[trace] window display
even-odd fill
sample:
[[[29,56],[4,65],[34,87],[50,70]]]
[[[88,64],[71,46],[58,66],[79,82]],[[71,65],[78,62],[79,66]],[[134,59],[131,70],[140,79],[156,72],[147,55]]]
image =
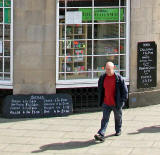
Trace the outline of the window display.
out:
[[[11,39],[12,41],[11,34],[11,24],[12,26],[11,19],[11,5],[12,1],[10,0],[0,0],[0,40],[1,44],[0,61],[0,79],[3,84],[4,79],[6,81],[4,82],[9,81],[10,83],[11,77],[11,56],[12,58],[11,49]]]
[[[112,61],[115,65],[115,70],[119,73],[126,77],[126,58],[127,51],[126,53],[127,25],[126,27],[127,22],[126,18],[127,14],[127,0],[70,0],[58,0],[59,4],[59,36],[59,41],[58,39],[59,48],[58,61],[59,63],[57,80],[66,80],[76,79],[74,80],[83,79],[95,79],[99,77],[101,73],[105,71],[105,63],[108,61]]]

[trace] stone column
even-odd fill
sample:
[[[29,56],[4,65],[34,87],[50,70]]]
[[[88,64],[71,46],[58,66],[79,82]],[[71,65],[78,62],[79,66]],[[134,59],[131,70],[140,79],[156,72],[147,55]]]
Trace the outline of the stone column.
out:
[[[130,103],[129,103],[131,107],[148,105],[155,104],[159,104],[160,96],[158,95],[160,92],[160,68],[159,58],[160,42],[160,1],[158,0],[131,0],[131,41],[130,46],[131,44],[130,51],[130,98]],[[137,89],[137,46],[138,42],[146,42],[148,41],[155,41],[157,45],[157,87],[153,88],[141,89]]]
[[[14,14],[13,32],[14,36],[13,41],[14,50],[13,48],[14,55],[13,59],[14,63],[13,72],[14,70],[13,79],[13,94],[38,94],[42,93],[47,94],[56,93],[56,84],[55,86],[56,80],[56,0],[14,0]]]

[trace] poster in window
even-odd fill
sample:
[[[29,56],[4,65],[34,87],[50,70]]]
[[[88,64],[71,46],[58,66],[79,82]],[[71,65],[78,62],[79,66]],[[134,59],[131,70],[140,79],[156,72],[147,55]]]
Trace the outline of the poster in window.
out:
[[[82,12],[80,11],[68,11],[66,14],[66,24],[81,24],[82,22]]]

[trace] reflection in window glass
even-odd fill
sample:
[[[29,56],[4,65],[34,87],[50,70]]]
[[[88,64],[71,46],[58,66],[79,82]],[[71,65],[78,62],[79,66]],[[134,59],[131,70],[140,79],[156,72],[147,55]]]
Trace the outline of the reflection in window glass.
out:
[[[0,24],[0,40],[3,40],[3,24]]]
[[[126,40],[120,40],[120,54],[122,54],[126,53]]]
[[[62,75],[60,72],[59,77],[60,80],[65,80],[65,74],[63,73]]]
[[[65,41],[59,41],[59,56],[64,56],[65,54]]]
[[[126,22],[126,8],[121,8],[121,22]],[[123,12],[123,13],[122,14],[122,12]]]
[[[11,9],[9,8],[5,8],[4,11],[4,21],[6,24],[10,24],[11,22]]]
[[[3,8],[0,8],[0,23],[4,22],[3,21]]]
[[[60,40],[64,40],[65,38],[65,25],[61,25],[63,24],[59,25],[59,38]]]
[[[126,6],[126,0],[121,0],[121,6]]]
[[[3,7],[3,0],[0,0],[0,7]]]
[[[10,72],[10,58],[4,58],[4,72]]]
[[[67,7],[91,7],[92,5],[92,0],[84,0],[86,1],[82,0],[78,0],[80,1],[74,0],[67,0]]]
[[[10,56],[10,41],[4,41],[4,56]]]
[[[4,74],[4,80],[10,80],[10,74]]]
[[[4,58],[4,72],[10,72],[10,58]]]
[[[120,36],[121,38],[125,38],[126,36],[126,24],[120,24]]]
[[[7,7],[11,7],[11,0],[4,0],[4,6]]]
[[[125,70],[126,66],[126,56],[125,55],[121,55],[120,58],[120,70]]]
[[[67,73],[66,76],[66,80],[79,79],[90,79],[90,73],[86,72],[81,73],[79,72],[75,73]]]
[[[5,25],[5,27],[4,36],[5,40],[10,40],[10,25]]]
[[[3,75],[4,74],[0,73],[0,80],[3,80]]]
[[[59,6],[61,7],[65,7],[65,0],[59,0]]]
[[[59,66],[60,72],[65,72],[65,57],[61,57],[59,58],[60,62],[59,60]]]
[[[117,40],[95,40],[94,43],[94,54],[97,55],[104,55],[113,54],[117,54],[119,53],[118,48],[119,50],[119,41]]]
[[[102,39],[115,38],[119,38],[119,24],[95,24],[94,27],[94,38],[97,39]]]
[[[94,71],[102,71],[106,68],[105,67],[106,62],[110,61],[114,63],[116,66],[117,64],[117,68],[119,68],[118,63],[118,57],[120,56],[116,56],[115,55],[111,56],[100,56],[94,57]]]
[[[3,42],[4,41],[0,40],[0,56],[3,56]]]
[[[101,72],[93,72],[93,78],[95,79],[99,78],[102,73],[103,72],[104,72],[106,71],[101,71]]]
[[[59,23],[65,23],[65,9],[60,8],[59,11]]]
[[[126,71],[120,71],[120,75],[124,77],[126,77]]]
[[[4,58],[0,57],[0,72],[3,72],[3,59]]]

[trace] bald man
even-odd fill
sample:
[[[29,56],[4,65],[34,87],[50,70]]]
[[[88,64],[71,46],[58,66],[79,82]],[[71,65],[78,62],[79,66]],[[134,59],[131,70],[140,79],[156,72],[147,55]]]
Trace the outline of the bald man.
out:
[[[98,101],[100,106],[102,106],[103,112],[103,116],[101,122],[101,127],[96,135],[94,136],[95,140],[104,141],[104,138],[106,130],[109,120],[111,111],[115,112],[114,113],[115,123],[115,136],[117,136],[121,135],[122,119],[122,108],[127,99],[128,95],[128,91],[123,78],[118,74],[115,73],[114,68],[115,67],[113,63],[111,62],[107,62],[106,65],[106,72],[100,76],[98,83]]]

